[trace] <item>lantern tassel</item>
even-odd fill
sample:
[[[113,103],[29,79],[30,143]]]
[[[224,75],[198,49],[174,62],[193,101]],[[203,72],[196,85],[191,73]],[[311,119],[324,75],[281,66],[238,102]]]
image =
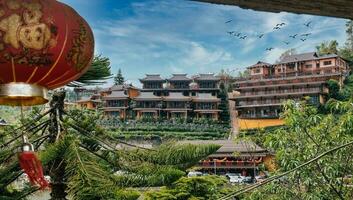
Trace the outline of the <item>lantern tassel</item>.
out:
[[[49,184],[44,177],[43,172],[43,170],[41,162],[38,158],[33,150],[33,146],[32,145],[27,143],[28,144],[24,144],[23,149],[23,150],[19,155],[19,160],[20,166],[28,176],[29,180],[32,185],[39,185],[42,190],[43,190],[49,186]]]

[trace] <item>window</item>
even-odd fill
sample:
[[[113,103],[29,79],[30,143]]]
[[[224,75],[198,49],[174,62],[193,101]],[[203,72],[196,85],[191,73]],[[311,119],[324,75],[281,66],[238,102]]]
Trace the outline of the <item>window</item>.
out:
[[[312,64],[308,64],[304,66],[306,67],[304,68],[310,69],[308,68],[312,68]]]
[[[281,68],[278,68],[277,71],[278,72],[280,73],[281,72]]]
[[[316,68],[320,68],[320,63],[316,63]]]
[[[332,63],[332,61],[324,61],[324,63],[322,64],[327,65],[331,65]]]
[[[260,73],[260,69],[256,69],[255,68],[254,73]]]

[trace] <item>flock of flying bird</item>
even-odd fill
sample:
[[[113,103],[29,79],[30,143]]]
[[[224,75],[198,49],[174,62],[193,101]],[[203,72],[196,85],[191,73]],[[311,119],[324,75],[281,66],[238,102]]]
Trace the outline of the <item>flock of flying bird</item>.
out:
[[[298,38],[303,42],[307,40],[308,38],[312,33],[306,33],[302,34],[299,34],[289,35],[289,38],[295,39]],[[244,40],[248,38],[248,35],[244,34],[240,32],[230,31],[226,32],[231,36],[237,37],[239,39]],[[273,26],[273,31],[279,30],[285,26],[286,26],[286,23],[282,22],[283,23],[278,23],[274,28]],[[309,21],[309,22],[302,24],[308,28],[311,28],[312,21]],[[265,35],[265,33],[262,33],[256,36],[259,39],[263,38]],[[265,51],[271,51],[275,48],[271,47],[269,47],[265,49],[267,50]],[[291,43],[288,41],[283,41],[284,44],[288,45]],[[232,22],[234,20],[229,20],[225,22],[227,24]]]

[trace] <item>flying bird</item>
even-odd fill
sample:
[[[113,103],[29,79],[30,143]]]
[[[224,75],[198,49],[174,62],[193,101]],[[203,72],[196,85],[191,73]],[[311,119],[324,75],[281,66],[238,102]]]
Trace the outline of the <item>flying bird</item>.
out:
[[[298,34],[293,34],[295,35],[293,35],[288,36],[294,39],[296,38]]]
[[[229,23],[233,21],[234,20],[229,20],[224,23]]]
[[[285,43],[287,45],[289,45],[291,43],[287,41],[282,42]]]
[[[308,21],[310,22],[304,24],[305,26],[309,28],[311,23],[312,23],[312,21]]]
[[[282,29],[280,27],[276,26],[272,29],[277,30]]]
[[[306,39],[307,38],[301,38],[300,40],[304,42]]]
[[[265,35],[263,34],[261,34],[257,36],[259,37],[258,38],[262,39],[261,38]]]
[[[238,34],[234,34],[234,36],[239,37],[240,37],[241,33],[236,33]]]
[[[274,49],[275,48],[269,47],[271,48],[266,48],[266,51],[270,51]]]
[[[307,37],[310,35],[311,35],[311,33],[306,33],[308,34],[303,34],[300,36]]]
[[[279,24],[276,24],[277,28],[279,26],[283,26],[287,24],[283,22]]]
[[[231,35],[235,34],[234,33],[234,31],[228,31],[227,33]]]
[[[245,36],[240,37],[240,39],[246,39],[247,38],[246,34]]]

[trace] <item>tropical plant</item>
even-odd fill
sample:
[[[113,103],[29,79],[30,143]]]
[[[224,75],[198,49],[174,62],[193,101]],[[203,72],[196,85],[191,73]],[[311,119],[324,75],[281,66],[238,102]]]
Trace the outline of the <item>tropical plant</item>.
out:
[[[302,199],[352,199],[353,193],[353,189],[343,181],[345,176],[353,174],[352,152],[353,148],[353,118],[351,117],[353,113],[353,108],[352,101],[342,102],[332,100],[327,104],[329,113],[324,115],[318,112],[317,108],[304,101],[299,104],[294,102],[288,102],[285,106],[283,115],[286,125],[264,135],[258,141],[262,143],[261,145],[276,152],[276,163],[279,170],[263,183],[259,183],[252,186],[246,187],[233,193],[243,199],[277,199],[281,200]],[[231,199],[232,194],[220,199]]]
[[[317,52],[320,55],[334,54],[338,54],[339,50],[338,49],[338,45],[339,45],[337,41],[335,40],[331,40],[333,41],[326,41],[321,43],[320,45],[316,46]]]
[[[22,121],[23,125],[17,129],[5,131],[1,134],[0,163],[0,189],[1,199],[20,199],[39,189],[33,186],[18,190],[13,190],[10,185],[23,173],[18,164],[15,151],[21,143],[21,132],[26,131],[31,142],[39,152],[45,172],[51,179],[51,199],[65,199],[68,193],[73,200],[120,199],[129,199],[133,198],[124,190],[129,187],[160,186],[171,184],[185,174],[185,170],[196,163],[204,157],[216,151],[220,147],[213,145],[203,145],[199,146],[191,145],[166,144],[152,149],[147,149],[129,144],[114,137],[96,124],[101,115],[86,111],[79,110],[63,111],[63,101],[65,97],[65,92],[54,93],[50,111],[43,114],[35,113]],[[136,197],[136,192],[132,192],[131,196]],[[130,148],[117,148],[122,145]]]
[[[145,200],[201,200],[216,199],[221,196],[222,187],[226,185],[228,181],[224,178],[219,176],[204,176],[202,177],[194,177],[188,178],[184,177],[180,179],[167,188],[163,188],[161,191],[157,191],[147,192],[145,196],[146,196]]]
[[[109,58],[105,57],[103,57],[99,55],[100,56],[95,56],[88,70],[78,79],[68,85],[68,86],[75,87],[79,87],[87,85],[97,85],[104,84],[106,80],[110,79],[111,77],[111,73],[110,68],[111,70]]]

